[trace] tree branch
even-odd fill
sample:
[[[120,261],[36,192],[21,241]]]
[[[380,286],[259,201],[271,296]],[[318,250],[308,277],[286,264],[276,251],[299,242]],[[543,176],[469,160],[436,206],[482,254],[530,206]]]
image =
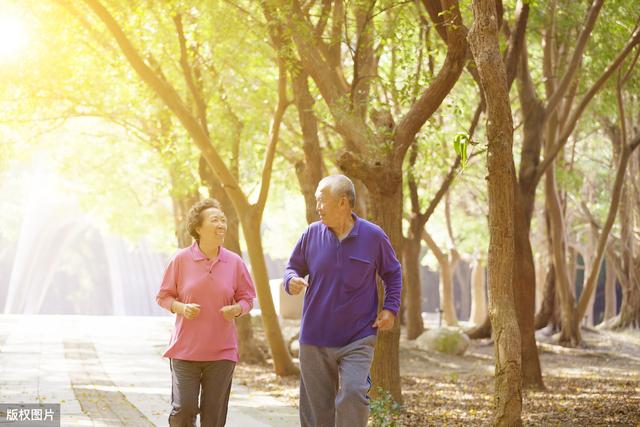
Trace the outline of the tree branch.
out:
[[[439,107],[444,99],[449,93],[459,78],[463,69],[467,51],[466,32],[464,28],[457,0],[441,0],[450,17],[446,28],[448,49],[443,66],[432,83],[423,93],[397,125],[394,137],[394,150],[396,160],[401,161],[416,135],[424,124]]]
[[[182,21],[182,15],[178,13],[173,18],[173,20],[178,38],[180,50],[180,65],[188,88],[193,98],[198,116],[202,127],[205,132],[209,133],[208,129],[207,114],[207,108],[201,92],[194,82],[194,75],[188,59],[188,54]]]
[[[198,121],[190,112],[183,102],[176,90],[168,83],[157,75],[144,61],[139,53],[109,11],[97,0],[83,0],[105,25],[116,41],[122,52],[134,70],[140,77],[158,96],[176,116],[183,125],[201,151],[224,186],[235,206],[240,211],[248,207],[248,203],[244,194],[227,168],[222,159],[213,147],[207,134]]]
[[[568,68],[553,94],[549,99],[545,108],[547,116],[554,112],[560,101],[569,87],[579,67],[583,54],[585,48],[595,24],[599,13],[605,0],[593,0],[585,23],[579,36],[571,59]]]
[[[289,104],[286,95],[286,69],[283,58],[278,57],[278,68],[279,72],[278,83],[278,102],[276,110],[274,114],[273,120],[270,131],[270,138],[265,157],[265,161],[263,166],[261,186],[259,196],[255,206],[261,216],[266,205],[267,198],[270,185],[274,159],[277,145],[279,138],[281,124],[286,110]]]
[[[590,102],[608,79],[630,53],[634,46],[640,43],[640,26],[638,26],[627,43],[610,64],[606,68],[598,79],[589,90],[582,98],[580,103],[572,113],[563,129],[557,143],[546,154],[536,173],[536,183],[539,181],[560,151],[564,146],[572,133],[580,117]]]

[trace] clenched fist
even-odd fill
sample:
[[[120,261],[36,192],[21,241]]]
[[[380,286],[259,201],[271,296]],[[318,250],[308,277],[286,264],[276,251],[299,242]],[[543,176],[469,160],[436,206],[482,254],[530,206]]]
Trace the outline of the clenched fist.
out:
[[[385,331],[392,329],[394,325],[395,318],[394,313],[388,310],[384,309],[378,314],[375,322],[372,326],[380,330]]]
[[[293,277],[289,282],[289,293],[293,295],[295,295],[299,294],[302,290],[307,288],[310,285],[303,278],[297,277]]]
[[[220,312],[227,321],[230,321],[241,314],[242,310],[240,305],[238,304],[235,304],[231,305],[223,306],[220,310]]]
[[[171,310],[175,313],[183,315],[186,318],[190,320],[195,318],[199,315],[200,311],[200,305],[195,303],[187,303],[189,304],[182,303],[176,300],[172,304]]]

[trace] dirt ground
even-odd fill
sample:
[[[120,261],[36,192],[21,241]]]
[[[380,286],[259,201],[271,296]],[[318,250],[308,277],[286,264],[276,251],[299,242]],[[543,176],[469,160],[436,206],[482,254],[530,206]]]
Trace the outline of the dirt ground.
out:
[[[553,339],[542,332],[538,333],[538,345],[546,390],[524,391],[522,416],[525,425],[538,426],[590,426],[609,425],[640,426],[640,331],[611,332],[585,329],[583,333],[584,347],[577,349],[563,347],[553,344]],[[401,371],[404,407],[392,415],[393,425],[402,426],[440,426],[490,425],[493,403],[493,343],[489,340],[473,341],[464,356],[453,356],[422,350],[402,337],[401,342]],[[298,378],[279,378],[263,366],[241,364],[236,369],[236,378],[252,388],[267,391],[298,406]],[[296,333],[296,322],[285,322],[282,329],[286,338]],[[256,328],[256,338],[266,347],[260,328]]]

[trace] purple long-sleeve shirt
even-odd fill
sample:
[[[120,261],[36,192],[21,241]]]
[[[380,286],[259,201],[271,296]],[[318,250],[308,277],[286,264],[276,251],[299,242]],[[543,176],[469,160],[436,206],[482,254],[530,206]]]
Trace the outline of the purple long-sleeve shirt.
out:
[[[376,329],[372,327],[377,315],[378,296],[376,286],[376,273],[382,278],[385,287],[384,308],[397,314],[400,304],[402,281],[401,267],[388,238],[380,227],[353,214],[355,222],[351,231],[342,241],[322,222],[313,222],[303,234],[294,249],[284,274],[284,289],[289,294],[289,281],[293,278],[309,275],[309,286],[304,297],[300,337],[300,343],[326,347],[340,347],[362,338],[376,334]]]

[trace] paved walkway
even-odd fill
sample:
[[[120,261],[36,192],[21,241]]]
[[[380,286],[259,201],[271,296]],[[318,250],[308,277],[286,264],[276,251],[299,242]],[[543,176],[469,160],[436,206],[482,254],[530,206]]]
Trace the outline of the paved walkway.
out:
[[[170,379],[168,361],[160,356],[168,341],[173,321],[171,317],[54,316],[34,316],[0,315],[0,403],[62,403],[62,426],[165,426],[170,405]],[[292,427],[298,425],[297,410],[267,394],[253,391],[235,383],[232,387],[227,427]]]

